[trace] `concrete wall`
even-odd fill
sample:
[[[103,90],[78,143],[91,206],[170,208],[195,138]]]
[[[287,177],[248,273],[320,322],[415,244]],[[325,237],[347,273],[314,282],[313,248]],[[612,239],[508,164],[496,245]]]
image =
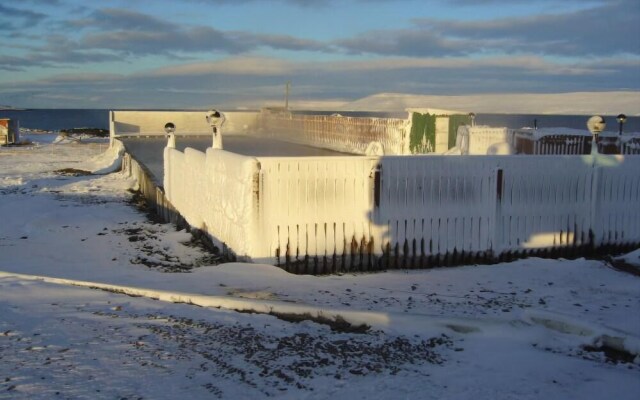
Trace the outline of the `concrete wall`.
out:
[[[176,135],[204,135],[211,134],[212,129],[206,120],[204,111],[110,111],[110,132],[112,137],[143,135],[165,135],[164,127],[166,123],[171,122],[176,126]],[[224,134],[239,134],[252,133],[257,130],[257,112],[225,111],[226,121],[222,128]]]

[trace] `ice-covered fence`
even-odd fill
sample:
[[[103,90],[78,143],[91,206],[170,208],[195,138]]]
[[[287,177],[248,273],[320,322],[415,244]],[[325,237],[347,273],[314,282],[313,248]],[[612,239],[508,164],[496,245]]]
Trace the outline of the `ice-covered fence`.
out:
[[[207,154],[190,149],[183,153],[174,149],[165,149],[165,189],[167,198],[192,226],[204,230],[239,256],[281,265],[291,271],[309,273],[424,266],[493,258],[506,254],[524,254],[537,251],[576,250],[612,245],[638,245],[640,237],[640,158],[635,156],[463,156],[307,157],[246,157],[220,150],[208,150]]]
[[[326,272],[338,270],[408,267],[506,254],[558,249],[578,250],[606,244],[627,245],[640,243],[640,192],[637,174],[639,160],[619,158],[606,168],[601,157],[595,166],[593,157],[516,157],[411,157],[312,159],[261,159],[259,236],[264,238],[257,256],[260,260],[277,263],[297,272]]]
[[[337,115],[305,115],[286,112],[275,113],[263,112],[260,117],[260,125],[264,135],[291,142],[325,148],[337,151],[356,154],[365,154],[370,143],[375,142],[382,144],[385,154],[403,154],[404,139],[409,122],[405,119],[387,118],[346,117]]]
[[[522,129],[514,130],[514,145],[518,154],[571,154],[578,155],[591,153],[592,136],[589,131],[569,128],[546,128],[542,129]],[[620,135],[616,132],[602,132],[597,139],[598,153],[603,154],[640,154],[640,134],[634,133]]]
[[[429,257],[463,255],[478,256],[492,248],[495,207],[496,170],[495,163],[482,158],[436,156],[432,157],[388,157],[380,160],[378,169],[380,190],[375,190],[372,218],[380,233],[380,237],[376,239],[380,245],[375,250],[378,255],[383,255],[382,263],[384,267],[424,265]]]
[[[525,251],[540,249],[569,247],[576,248],[588,245],[591,240],[592,217],[594,189],[592,161],[591,157],[551,156],[527,157],[512,156],[488,159],[497,169],[498,181],[496,191],[496,226],[494,248],[494,253]]]
[[[189,148],[182,152],[172,148],[165,148],[165,163],[164,188],[166,196],[170,202],[182,215],[190,225],[207,233],[230,248],[235,254],[244,256],[253,254],[252,248],[257,242],[255,234],[257,182],[259,167],[256,159],[221,150],[209,148],[206,153]]]
[[[205,117],[205,111],[110,111],[110,133],[112,137],[144,135],[165,135],[164,127],[166,123],[171,122],[176,126],[176,135],[208,135],[212,133],[212,129]],[[258,112],[225,111],[226,121],[222,130],[227,134],[236,134],[251,133],[257,130]]]
[[[514,131],[514,145],[517,153],[522,154],[569,154],[578,155],[590,153],[592,136],[589,132],[590,131],[566,128],[556,128],[530,129],[519,129]]]
[[[408,119],[360,117],[347,117],[339,115],[312,115],[294,114],[285,110],[272,111],[263,110],[260,117],[260,125],[264,134],[287,141],[356,154],[367,154],[367,150],[372,143],[381,145],[385,155],[421,154],[438,152],[443,153],[455,145],[457,128],[470,122],[470,116],[452,111],[428,109],[408,109]]]
[[[597,162],[597,168],[593,170],[596,189],[593,200],[595,210],[594,214],[593,229],[597,246],[620,245],[629,243],[640,242],[640,156],[601,156]]]
[[[640,134],[636,133],[635,135],[631,136],[624,136],[621,138],[622,144],[622,149],[621,154],[633,154],[637,155],[640,154]]]
[[[372,246],[374,238],[380,236],[373,232],[375,228],[369,216],[373,200],[374,170],[378,159],[367,157],[323,157],[319,158],[260,158],[259,230],[261,239],[260,247],[256,257],[261,260],[286,265],[292,270],[302,272],[326,272],[339,270],[364,261],[359,259],[374,252],[367,247]]]

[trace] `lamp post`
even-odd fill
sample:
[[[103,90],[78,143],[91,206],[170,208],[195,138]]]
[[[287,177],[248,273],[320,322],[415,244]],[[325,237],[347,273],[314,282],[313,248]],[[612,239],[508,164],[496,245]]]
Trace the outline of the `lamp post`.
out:
[[[619,153],[622,154],[622,138],[621,138],[623,131],[623,126],[626,121],[627,118],[625,114],[619,114],[616,118],[619,124],[619,134],[618,141]]]
[[[223,149],[222,143],[221,128],[225,121],[225,117],[224,114],[217,110],[213,109],[207,112],[206,119],[207,121],[212,128],[213,134],[213,139],[212,148],[217,149]]]
[[[616,118],[619,124],[619,136],[621,136],[623,131],[623,126],[626,121],[627,118],[625,114],[619,114]]]
[[[471,125],[472,127],[475,126],[475,120],[476,114],[472,112],[470,113],[469,114],[469,115],[471,119]]]
[[[175,148],[175,137],[174,133],[176,128],[174,123],[170,122],[169,122],[165,124],[164,128],[165,132],[168,136],[168,140],[167,147],[171,148]]]
[[[285,111],[288,111],[289,109],[289,99],[291,83],[290,81],[287,81],[285,87]]]
[[[598,153],[597,141],[598,135],[605,129],[606,125],[604,118],[600,116],[592,116],[587,122],[587,126],[592,135],[592,139],[591,154],[593,155]]]

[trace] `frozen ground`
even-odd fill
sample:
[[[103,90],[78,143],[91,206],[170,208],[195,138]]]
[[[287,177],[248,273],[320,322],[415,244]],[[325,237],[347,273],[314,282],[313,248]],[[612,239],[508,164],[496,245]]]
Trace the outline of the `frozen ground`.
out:
[[[106,172],[116,167],[105,143],[53,143],[53,136],[33,135],[39,146],[0,150],[0,399],[139,399],[207,398],[368,399],[610,399],[637,399],[640,389],[640,277],[615,270],[602,261],[529,259],[500,265],[323,277],[294,276],[268,265],[231,264],[209,265],[216,260],[189,241],[189,234],[152,222],[132,205],[135,182],[120,174],[82,175],[79,170]],[[330,326],[303,319],[334,323],[337,315],[341,327],[368,325],[366,333],[335,332]],[[640,265],[639,251],[625,257],[625,265]]]

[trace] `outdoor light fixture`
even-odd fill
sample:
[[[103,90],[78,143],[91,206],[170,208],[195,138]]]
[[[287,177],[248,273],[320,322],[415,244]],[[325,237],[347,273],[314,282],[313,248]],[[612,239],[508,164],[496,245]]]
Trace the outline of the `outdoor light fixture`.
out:
[[[213,109],[209,111],[208,110],[206,117],[206,119],[210,126],[214,128],[221,127],[225,120],[224,113],[223,115],[220,111]]]
[[[623,130],[623,126],[626,121],[627,118],[625,114],[619,114],[616,118],[619,124],[619,135],[622,135]]]
[[[169,122],[165,124],[164,129],[168,137],[167,147],[170,148],[175,148],[175,137],[174,133],[176,128],[174,123],[170,122]]]
[[[591,154],[598,154],[597,141],[598,135],[603,131],[606,125],[604,118],[600,116],[592,116],[587,122],[587,129],[591,132],[592,136],[592,141]]]
[[[472,112],[470,113],[469,114],[469,115],[471,119],[471,125],[472,127],[475,126],[475,120],[476,114]]]
[[[175,125],[171,122],[169,122],[165,124],[164,129],[167,135],[171,134],[175,132]]]
[[[217,110],[213,109],[207,112],[206,119],[209,124],[212,128],[213,134],[213,140],[212,147],[215,149],[222,149],[222,145],[221,128],[225,121],[225,117],[224,114]]]

